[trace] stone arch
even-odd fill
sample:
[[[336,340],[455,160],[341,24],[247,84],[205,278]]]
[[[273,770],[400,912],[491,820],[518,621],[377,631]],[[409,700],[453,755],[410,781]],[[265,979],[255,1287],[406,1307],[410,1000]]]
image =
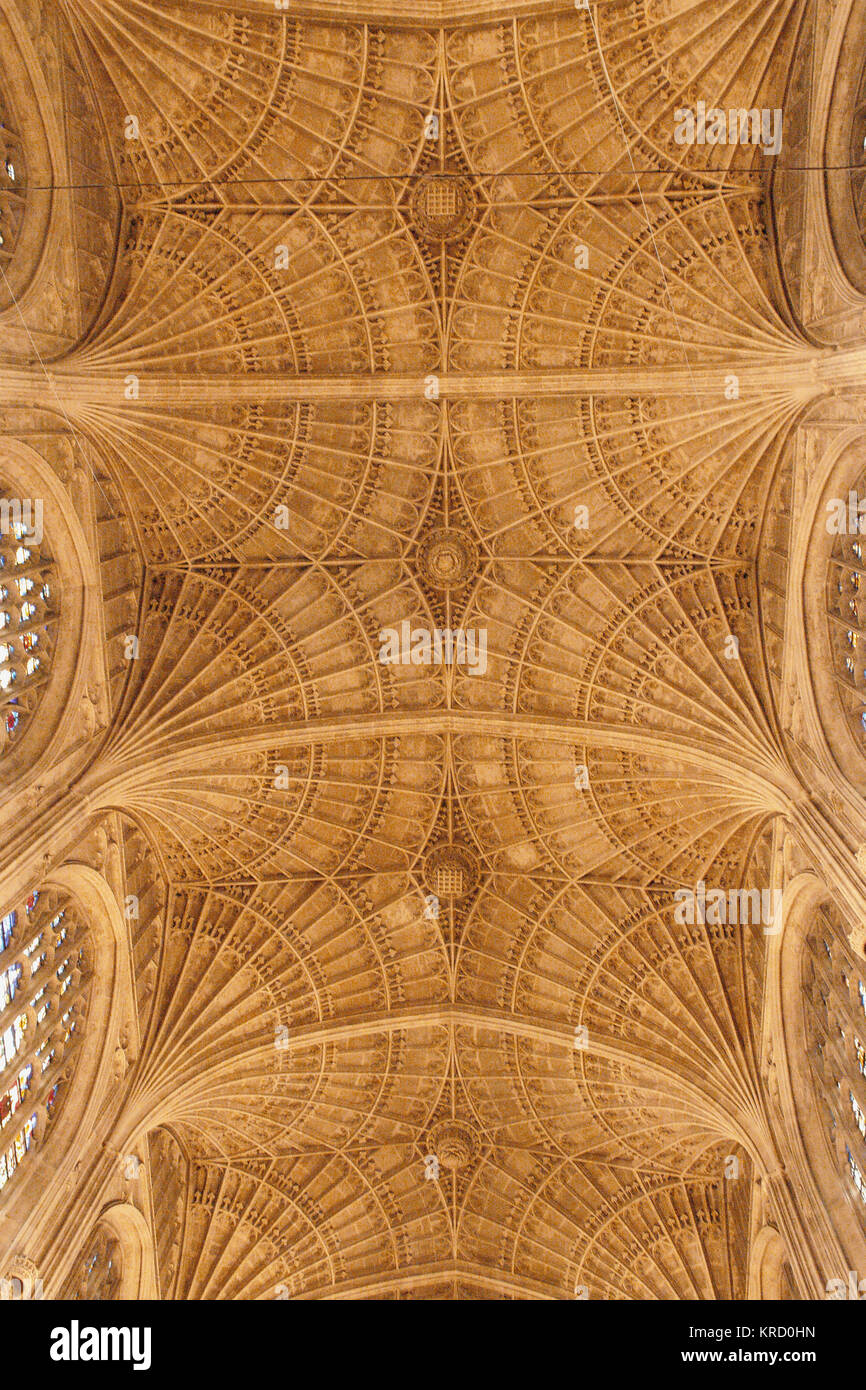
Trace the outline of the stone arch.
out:
[[[810,693],[812,705],[812,731],[819,743],[825,742],[833,762],[851,787],[862,795],[866,789],[866,730],[862,744],[858,742],[841,701],[828,617],[828,576],[837,536],[828,529],[829,507],[836,500],[846,501],[850,491],[866,472],[866,450],[863,446],[861,428],[853,427],[842,432],[816,464],[810,495],[804,506],[805,515],[815,518],[809,531],[804,528],[799,546],[792,555],[792,564],[800,569],[799,591],[803,609],[800,616],[803,663],[799,688]]]
[[[788,1257],[786,1245],[778,1229],[771,1225],[765,1225],[758,1233],[753,1242],[750,1259],[749,1284],[754,1299],[765,1301],[777,1301],[782,1298],[783,1270]]]
[[[88,921],[92,974],[89,1002],[81,1049],[71,1079],[70,1089],[45,1137],[28,1160],[29,1171],[4,1194],[4,1230],[15,1233],[15,1243],[28,1253],[41,1251],[52,1238],[58,1203],[65,1185],[76,1180],[76,1157],[84,1151],[115,1084],[114,1064],[122,1018],[130,990],[126,931],[121,911],[110,885],[96,870],[84,864],[70,861],[47,874],[40,888],[64,890],[83,911]]]
[[[100,1214],[97,1225],[106,1228],[119,1242],[122,1253],[120,1285],[116,1295],[118,1300],[149,1300],[158,1298],[158,1289],[154,1245],[151,1231],[142,1213],[132,1203],[116,1202],[106,1206]]]
[[[54,188],[60,182],[63,165],[63,137],[52,103],[46,76],[29,35],[25,21],[17,6],[6,0],[0,7],[0,35],[4,53],[3,90],[14,113],[19,131],[26,129],[25,155],[27,174],[26,202],[14,253],[0,282],[0,323],[4,315],[17,326],[34,292],[38,290],[45,275],[53,271],[60,248],[63,229],[53,215],[55,202]]]
[[[827,215],[830,238],[840,267],[853,288],[860,294],[866,294],[866,222],[862,197],[866,187],[866,62],[863,55],[866,36],[866,3],[862,0],[853,0],[845,29],[839,37],[837,60],[823,108],[825,122],[824,159],[826,170],[824,177]],[[854,144],[858,146],[860,167],[848,167],[856,163]]]
[[[779,1026],[786,1065],[780,1071],[782,1110],[788,1115],[794,1141],[794,1157],[798,1162],[800,1187],[812,1201],[813,1210],[825,1213],[838,1249],[834,1252],[825,1240],[824,1263],[836,1259],[840,1251],[848,1268],[866,1267],[866,1232],[857,1217],[826,1138],[814,1100],[814,1089],[808,1061],[808,1040],[802,990],[803,969],[807,938],[814,911],[833,899],[828,889],[816,875],[808,871],[796,875],[786,886],[783,904],[784,929],[780,939],[778,968]],[[845,1274],[843,1269],[825,1268],[826,1278]]]

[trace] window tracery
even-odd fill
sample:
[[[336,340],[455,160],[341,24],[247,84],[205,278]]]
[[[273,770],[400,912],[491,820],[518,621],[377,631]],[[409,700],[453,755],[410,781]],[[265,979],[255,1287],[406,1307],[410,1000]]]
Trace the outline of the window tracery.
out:
[[[838,1165],[853,1193],[861,1198],[860,1214],[866,1224],[866,1049],[861,1034],[866,1035],[863,1022],[866,987],[866,962],[856,961],[839,914],[830,903],[817,909],[806,940],[803,977],[808,1055],[815,1090],[825,1121],[825,1133]]]
[[[864,64],[861,73],[855,101],[851,126],[850,163],[851,167],[851,187],[857,224],[862,238],[866,242],[866,64]]]
[[[123,1267],[121,1242],[113,1232],[100,1223],[84,1246],[67,1279],[61,1294],[61,1298],[76,1301],[115,1301],[120,1298]]]
[[[3,494],[5,506],[0,517],[0,715],[0,755],[20,736],[33,714],[50,671],[57,614],[55,567],[41,538],[41,526],[34,526],[33,506]]]
[[[856,532],[838,536],[829,563],[827,591],[827,607],[830,649],[834,676],[848,722],[859,742],[866,750],[866,536]],[[858,496],[866,496],[866,478],[855,489]]]
[[[32,1148],[52,1122],[67,1087],[83,1033],[91,973],[87,958],[87,927],[74,903],[51,891],[30,893],[26,900],[0,919],[0,1180],[0,1193],[7,1187]]]
[[[26,192],[25,163],[21,139],[18,135],[6,95],[0,90],[0,266],[5,266],[14,254],[25,210]]]

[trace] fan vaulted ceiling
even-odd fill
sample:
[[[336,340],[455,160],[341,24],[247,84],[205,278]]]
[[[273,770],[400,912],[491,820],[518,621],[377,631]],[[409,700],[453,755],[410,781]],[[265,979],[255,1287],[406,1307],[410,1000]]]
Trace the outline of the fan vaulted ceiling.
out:
[[[766,157],[754,147],[675,144],[674,111],[683,105],[781,106],[804,0],[568,4],[288,5],[252,0],[59,0],[66,41],[87,83],[121,207],[119,240],[79,345],[52,368],[54,386],[123,532],[138,657],[125,660],[122,623],[110,616],[113,714],[82,786],[92,805],[123,812],[127,860],[145,863],[165,912],[136,945],[142,1044],[126,1103],[130,1129],[162,1129],[190,1167],[185,1235],[163,1277],[175,1298],[325,1297],[742,1298],[749,1223],[749,1153],[770,1141],[758,1064],[765,945],[759,934],[673,922],[673,892],[702,879],[739,887],[767,879],[771,824],[790,788],[758,602],[755,559],[785,478],[787,437],[812,389],[803,339],[783,309],[766,215]],[[408,630],[484,633],[483,662],[383,662],[381,633]],[[742,1162],[746,1182],[724,1181],[730,1155]]]

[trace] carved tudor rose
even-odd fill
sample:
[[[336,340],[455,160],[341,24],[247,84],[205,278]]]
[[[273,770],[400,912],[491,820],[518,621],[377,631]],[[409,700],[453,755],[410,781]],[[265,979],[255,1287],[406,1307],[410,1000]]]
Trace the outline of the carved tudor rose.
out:
[[[464,531],[453,528],[437,528],[420,542],[417,554],[417,565],[420,576],[434,587],[441,590],[449,590],[465,584],[476,571],[478,560],[478,551],[474,540]]]

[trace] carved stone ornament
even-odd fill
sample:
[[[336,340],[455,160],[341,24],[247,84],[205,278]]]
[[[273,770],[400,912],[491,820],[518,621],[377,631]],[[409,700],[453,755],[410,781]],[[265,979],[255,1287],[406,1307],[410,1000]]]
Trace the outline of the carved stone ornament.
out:
[[[476,572],[478,560],[478,551],[474,541],[466,532],[451,528],[439,528],[431,533],[420,542],[417,554],[417,565],[420,576],[433,587],[442,590],[449,590],[465,584]]]
[[[475,855],[464,844],[440,844],[429,852],[424,869],[425,881],[432,892],[440,899],[459,899],[468,895],[476,887],[479,877],[479,866]]]
[[[452,1119],[441,1121],[434,1125],[428,1134],[428,1144],[431,1153],[437,1157],[441,1166],[450,1171],[458,1171],[466,1167],[472,1159],[477,1149],[477,1137],[472,1126],[463,1121]]]
[[[446,242],[457,239],[464,235],[472,225],[475,213],[475,200],[472,187],[468,180],[459,176],[432,174],[422,178],[415,189],[411,201],[411,216],[415,228],[424,238]]]

